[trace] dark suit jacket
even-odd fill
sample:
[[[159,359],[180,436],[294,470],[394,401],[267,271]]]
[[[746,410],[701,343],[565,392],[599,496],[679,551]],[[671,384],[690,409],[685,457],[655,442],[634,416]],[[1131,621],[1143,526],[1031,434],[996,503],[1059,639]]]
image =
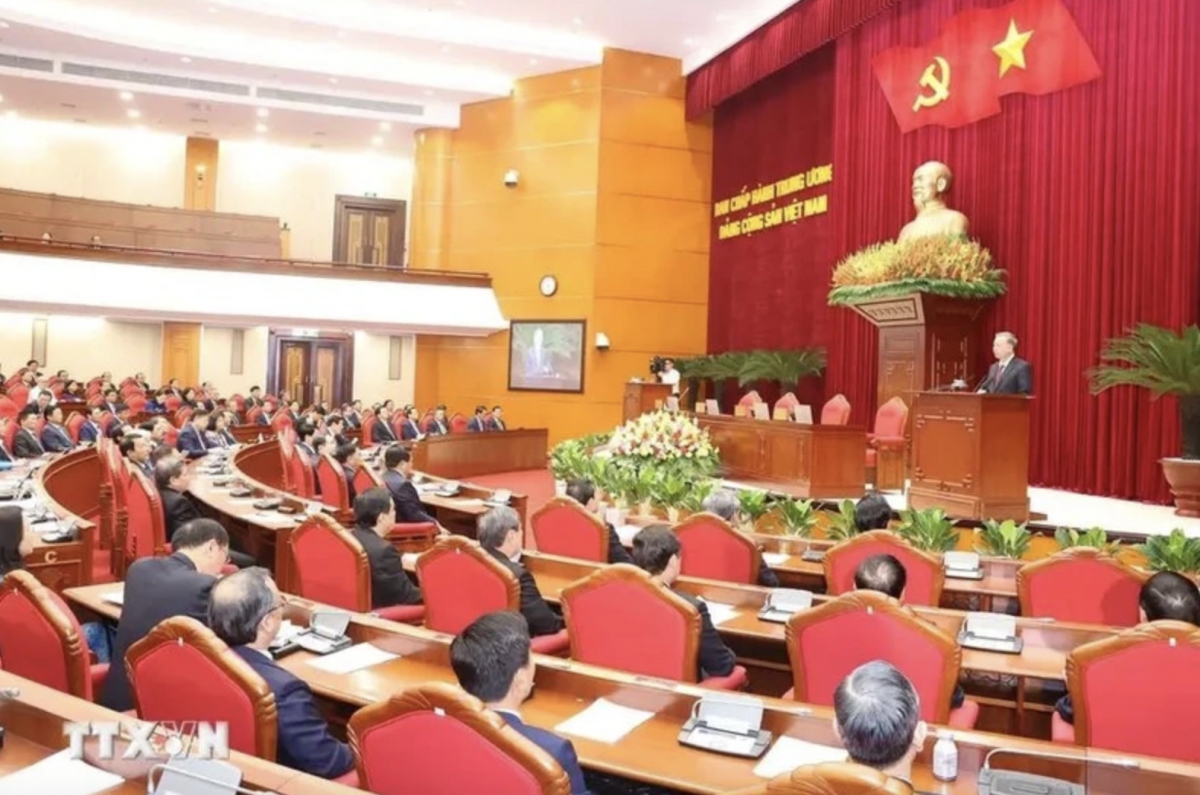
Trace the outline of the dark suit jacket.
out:
[[[191,617],[207,625],[207,611],[209,595],[216,578],[197,571],[193,563],[180,552],[167,557],[146,557],[133,562],[126,573],[124,588],[124,601],[112,653],[113,663],[105,680],[100,700],[104,706],[117,711],[126,711],[134,706],[131,686],[123,662],[130,646],[147,635],[156,625],[167,618],[182,615]]]
[[[371,609],[401,605],[418,605],[423,603],[423,595],[404,570],[401,555],[388,541],[382,538],[373,529],[356,527],[352,532],[368,556],[371,574]]]
[[[527,621],[531,636],[551,635],[561,631],[564,625],[562,619],[551,609],[542,596],[533,577],[524,566],[509,559],[496,549],[487,549],[491,555],[518,578],[520,589],[520,611]]]
[[[760,564],[760,568],[757,585],[764,587],[773,588],[781,587],[777,576],[762,558],[762,552],[759,550]]]
[[[449,435],[449,429],[448,424],[440,423],[436,420],[430,422],[428,430],[426,432],[428,436]]]
[[[993,363],[989,369],[987,378],[981,388],[990,394],[1021,394],[1028,395],[1032,394],[1032,372],[1029,363],[1014,356],[1002,373],[999,373],[999,362]]]
[[[191,499],[185,494],[170,488],[164,488],[159,493],[165,520],[165,530],[168,541],[172,541],[175,533],[182,525],[201,516]]]
[[[394,470],[384,471],[382,478],[384,485],[388,488],[393,500],[395,511],[396,521],[400,523],[413,523],[436,522],[435,518],[425,511],[415,486],[398,472]]]
[[[265,410],[256,416],[255,424],[265,426],[270,424],[270,419],[268,415]]]
[[[41,443],[44,449],[48,452],[65,452],[71,450],[74,445],[66,428],[47,423],[42,431],[41,438]]]
[[[347,486],[347,494],[348,504],[352,505],[357,495],[355,483],[355,469],[343,463],[342,470]]]
[[[416,422],[410,419],[406,419],[401,427],[401,440],[408,441],[416,440],[421,434],[420,428]]]
[[[96,424],[89,419],[80,426],[79,437],[80,443],[96,442],[103,433],[102,429]]]
[[[608,551],[607,555],[609,564],[624,563],[634,565],[630,554],[623,545],[617,532],[611,524],[605,523],[608,534]]]
[[[3,442],[4,441],[0,440],[0,462],[12,462],[13,458],[5,447]]]
[[[383,444],[397,441],[394,431],[389,422],[378,419],[374,424],[372,428],[371,439],[371,443],[376,444]]]
[[[484,432],[489,430],[488,425],[484,420],[482,416],[474,416],[468,423],[467,428],[468,432]]]
[[[275,697],[278,735],[277,760],[282,765],[330,780],[346,773],[356,764],[348,744],[337,741],[330,733],[327,722],[319,711],[310,689],[304,681],[281,667],[261,651],[244,645],[233,649],[267,683]]]
[[[346,412],[343,416],[346,421],[347,426],[351,428],[357,428],[361,426],[361,419],[357,412]]]
[[[494,417],[487,421],[487,429],[491,431],[503,431],[507,430],[506,426],[503,420]]]
[[[691,595],[672,589],[675,594],[683,598],[699,610],[701,621],[701,632],[699,652],[700,679],[714,676],[727,676],[733,671],[736,661],[735,655],[724,643],[711,620],[706,606],[703,601]]]
[[[498,712],[511,728],[551,755],[569,777],[571,795],[590,795],[573,745],[570,741],[547,730],[526,724],[518,715],[505,711]]]
[[[15,435],[14,446],[15,457],[20,458],[35,458],[41,456],[45,451],[40,442],[34,433],[21,427]]]
[[[190,459],[198,458],[206,455],[210,446],[203,440],[192,424],[188,423],[179,433],[177,439],[177,449],[185,454]]]

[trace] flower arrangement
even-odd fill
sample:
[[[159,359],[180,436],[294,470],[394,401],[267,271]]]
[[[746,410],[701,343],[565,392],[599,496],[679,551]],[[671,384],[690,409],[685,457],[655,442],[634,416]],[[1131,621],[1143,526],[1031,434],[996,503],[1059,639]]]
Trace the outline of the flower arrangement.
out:
[[[627,422],[615,431],[610,441],[611,464],[635,470],[652,468],[662,475],[673,475],[685,480],[694,480],[710,476],[717,470],[718,451],[707,434],[692,417],[674,412],[659,411],[644,414]]]
[[[1004,271],[994,268],[991,253],[977,241],[957,236],[930,236],[899,242],[889,241],[869,246],[845,258],[835,267],[828,302],[832,305],[850,304],[866,299],[915,293],[925,293],[960,298],[977,299],[997,297],[1005,292]]]

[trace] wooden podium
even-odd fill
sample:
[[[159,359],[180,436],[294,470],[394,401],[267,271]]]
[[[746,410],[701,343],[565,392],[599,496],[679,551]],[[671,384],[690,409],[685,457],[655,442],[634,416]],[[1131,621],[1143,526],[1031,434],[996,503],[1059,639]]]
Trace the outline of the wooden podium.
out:
[[[941,508],[949,515],[962,518],[1025,521],[1029,518],[1028,484],[1029,454],[1029,396],[924,391],[917,394],[911,421],[912,441],[911,481],[907,503],[912,509]]]
[[[623,421],[626,422],[650,411],[654,411],[656,407],[665,406],[667,399],[672,395],[672,386],[653,382],[627,382],[625,386],[623,405]]]

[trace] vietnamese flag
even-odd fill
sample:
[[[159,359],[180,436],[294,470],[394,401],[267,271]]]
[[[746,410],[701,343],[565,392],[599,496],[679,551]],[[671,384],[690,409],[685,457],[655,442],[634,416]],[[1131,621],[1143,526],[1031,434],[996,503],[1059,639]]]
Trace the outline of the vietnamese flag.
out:
[[[903,133],[931,124],[957,128],[1001,112],[999,97],[1014,93],[1044,94],[1078,85],[1100,77],[1100,69],[1068,10],[1057,0],[1017,0],[999,8],[966,10],[949,20],[933,43],[918,48],[893,48],[876,55],[872,66]]]

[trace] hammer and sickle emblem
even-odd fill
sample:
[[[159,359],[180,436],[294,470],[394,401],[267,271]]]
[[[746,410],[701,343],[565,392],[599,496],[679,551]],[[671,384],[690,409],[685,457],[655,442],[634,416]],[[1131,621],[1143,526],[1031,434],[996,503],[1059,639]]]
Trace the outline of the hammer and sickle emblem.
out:
[[[948,99],[950,95],[951,71],[949,63],[942,56],[935,56],[935,61],[926,68],[919,82],[920,87],[932,89],[933,95],[918,94],[913,106],[913,112],[918,112],[923,108],[932,108]]]

